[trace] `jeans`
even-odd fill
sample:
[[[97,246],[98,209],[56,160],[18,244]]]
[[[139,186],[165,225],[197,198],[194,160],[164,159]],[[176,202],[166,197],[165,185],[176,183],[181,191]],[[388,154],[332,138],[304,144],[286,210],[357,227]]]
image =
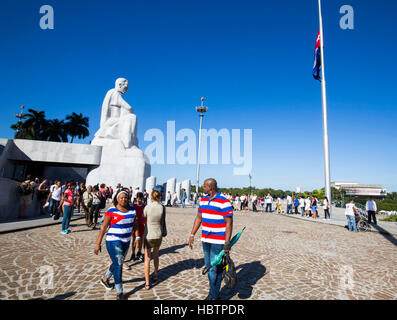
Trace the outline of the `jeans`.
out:
[[[70,222],[72,215],[73,210],[73,206],[69,206],[65,205],[63,207],[64,213],[62,223],[62,231],[67,231],[69,227]]]
[[[303,207],[301,207],[301,216],[304,216],[305,214],[305,208]]]
[[[49,209],[50,215],[54,216],[59,218],[58,206],[59,206],[60,201],[54,200],[56,199],[51,198],[49,202]]]
[[[208,272],[208,277],[210,286],[209,297],[211,299],[219,299],[219,295],[222,278],[222,265],[218,265],[210,268]],[[204,261],[207,268],[211,266],[211,261],[214,257],[216,255],[223,249],[224,245],[222,244],[217,244],[202,242],[204,254]]]
[[[129,248],[130,241],[126,242],[118,241],[106,241],[106,247],[109,255],[112,261],[111,265],[106,273],[105,278],[109,280],[113,274],[115,285],[115,290],[116,294],[123,292],[122,277],[122,273],[124,260]]]
[[[348,227],[349,231],[351,231],[353,229],[354,232],[357,232],[355,218],[355,216],[353,216],[347,215]]]
[[[288,204],[287,207],[287,214],[292,214],[292,204]]]
[[[182,201],[182,207],[185,208],[186,208],[186,203],[184,198]]]

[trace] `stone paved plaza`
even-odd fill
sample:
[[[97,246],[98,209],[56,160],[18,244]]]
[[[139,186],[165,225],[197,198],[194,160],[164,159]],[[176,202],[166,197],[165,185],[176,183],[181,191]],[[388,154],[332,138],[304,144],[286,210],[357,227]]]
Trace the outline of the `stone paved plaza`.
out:
[[[394,237],[374,232],[358,233],[349,232],[340,226],[316,223],[268,213],[236,212],[234,216],[234,234],[246,226],[244,233],[232,250],[232,256],[237,268],[239,283],[234,290],[222,288],[221,295],[222,299],[303,299],[307,300],[338,299],[379,299],[384,300],[397,299],[397,241]],[[0,299],[115,299],[114,291],[106,291],[98,282],[110,263],[104,243],[102,252],[97,257],[93,252],[98,231],[87,229],[83,219],[73,221],[71,225],[72,233],[68,235],[60,234],[60,224],[0,235]],[[194,209],[167,208],[168,237],[164,238],[160,253],[159,281],[148,291],[144,289],[143,262],[130,261],[131,270],[123,270],[124,292],[132,299],[188,299],[197,300],[204,299],[208,293],[208,276],[202,276],[203,256],[201,244],[197,235],[194,249],[190,250],[187,245],[194,218]],[[46,287],[50,283],[48,270],[53,270],[53,288]]]

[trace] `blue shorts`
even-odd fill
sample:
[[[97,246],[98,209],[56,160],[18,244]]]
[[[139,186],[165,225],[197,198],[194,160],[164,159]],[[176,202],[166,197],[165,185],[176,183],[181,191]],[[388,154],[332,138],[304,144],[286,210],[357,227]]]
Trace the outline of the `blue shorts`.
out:
[[[316,212],[317,210],[317,206],[312,206],[312,209],[311,207],[312,212]]]

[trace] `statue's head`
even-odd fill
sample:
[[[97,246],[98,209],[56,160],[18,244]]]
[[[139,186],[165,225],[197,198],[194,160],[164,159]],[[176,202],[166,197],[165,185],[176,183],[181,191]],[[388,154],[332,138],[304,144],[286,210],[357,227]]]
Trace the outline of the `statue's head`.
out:
[[[128,80],[124,78],[118,78],[115,83],[115,88],[123,94],[127,92],[129,87],[128,82]]]

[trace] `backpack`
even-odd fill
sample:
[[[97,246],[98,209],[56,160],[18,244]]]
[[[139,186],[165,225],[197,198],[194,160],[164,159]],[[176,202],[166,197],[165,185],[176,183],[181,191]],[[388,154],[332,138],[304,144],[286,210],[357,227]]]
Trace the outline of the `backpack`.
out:
[[[237,282],[237,278],[236,269],[234,263],[230,257],[230,254],[226,254],[223,256],[222,265],[223,268],[222,277],[226,286],[231,289],[232,289],[236,286]]]

